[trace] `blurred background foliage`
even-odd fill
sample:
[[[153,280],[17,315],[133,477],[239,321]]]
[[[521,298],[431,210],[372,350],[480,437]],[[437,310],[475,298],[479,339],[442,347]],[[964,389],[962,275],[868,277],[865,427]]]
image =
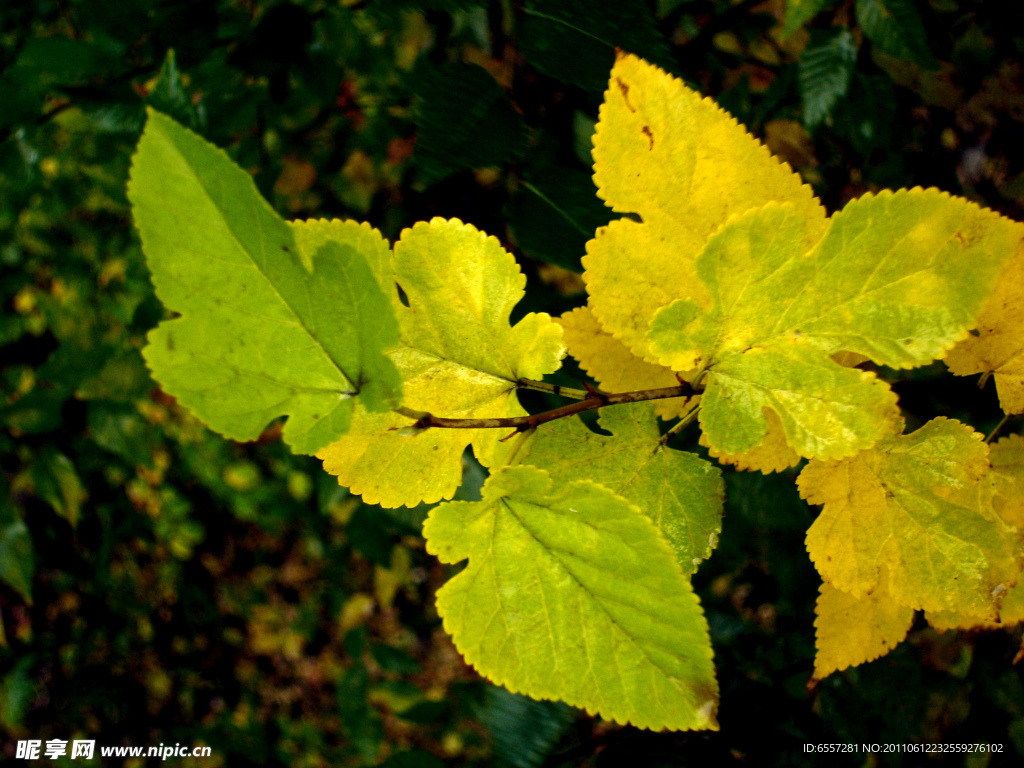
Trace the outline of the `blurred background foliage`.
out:
[[[448,573],[425,553],[419,529],[427,508],[382,510],[350,496],[311,459],[289,455],[272,426],[256,444],[229,443],[208,432],[152,383],[138,351],[163,312],[151,289],[125,198],[126,173],[147,104],[165,111],[229,151],[286,217],[344,217],[370,221],[388,236],[431,216],[459,217],[498,237],[517,255],[531,285],[520,311],[562,312],[585,302],[579,270],[586,239],[612,215],[593,194],[589,143],[616,46],[645,56],[715,98],[804,176],[831,210],[871,189],[923,185],[962,194],[1019,219],[1024,198],[1024,5],[975,0],[236,0],[8,0],[0,5],[0,293],[0,752],[12,757],[15,739],[90,738],[103,745],[208,744],[214,765],[349,766],[559,766],[1019,764],[1024,757],[1024,685],[1013,663],[1021,633],[940,634],[920,625],[892,655],[807,688],[814,652],[813,606],[819,581],[805,554],[802,535],[815,513],[796,497],[792,472],[774,476],[730,472],[722,545],[695,577],[711,624],[722,691],[721,732],[655,734],[600,721],[558,703],[532,701],[487,684],[465,665],[440,627],[432,596]],[[947,414],[988,430],[1000,417],[993,394],[936,367],[888,374],[913,422]],[[955,756],[807,756],[804,742],[1000,742],[1002,755]],[[463,499],[478,493],[484,472],[468,457]],[[570,362],[561,381],[580,377]]]

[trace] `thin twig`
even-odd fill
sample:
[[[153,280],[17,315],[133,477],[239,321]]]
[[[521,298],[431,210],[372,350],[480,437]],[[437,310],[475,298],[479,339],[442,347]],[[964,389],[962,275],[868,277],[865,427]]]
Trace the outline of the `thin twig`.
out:
[[[690,384],[681,382],[680,386],[664,388],[612,394],[596,392],[584,400],[537,414],[519,417],[454,419],[438,417],[431,414],[412,410],[404,407],[396,408],[396,412],[415,420],[414,424],[407,428],[412,435],[432,427],[463,429],[512,429],[522,432],[548,422],[561,418],[607,406],[645,401],[678,397],[690,397],[697,393]]]

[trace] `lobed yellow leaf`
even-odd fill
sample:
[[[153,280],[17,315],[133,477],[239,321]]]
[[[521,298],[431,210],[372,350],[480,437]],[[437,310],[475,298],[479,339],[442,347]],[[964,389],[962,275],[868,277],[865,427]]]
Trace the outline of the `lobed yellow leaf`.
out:
[[[565,342],[569,351],[606,392],[623,392],[678,386],[677,374],[667,367],[647,362],[633,354],[625,345],[603,329],[593,312],[588,307],[581,307],[565,314],[555,320],[563,329]],[[663,420],[681,416],[689,410],[690,405],[685,398],[673,398],[655,401],[655,411]],[[684,380],[689,379],[685,373],[681,375]]]
[[[1019,435],[1011,435],[990,446],[990,468],[975,490],[1002,520],[1016,529],[1019,535],[1024,532],[1024,438]],[[996,614],[974,615],[962,612],[940,611],[928,611],[925,616],[933,627],[940,630],[953,629],[991,629],[1011,626],[1024,621],[1024,582],[1018,574],[1016,584],[1004,583],[997,584],[992,591],[993,604],[997,610]]]
[[[863,196],[833,216],[818,243],[805,251],[807,223],[791,203],[770,203],[734,217],[711,237],[697,261],[697,273],[712,295],[706,311],[691,300],[679,300],[656,312],[648,337],[661,363],[676,369],[696,367],[707,371],[701,419],[711,445],[721,452],[743,452],[761,443],[767,431],[763,407],[779,414],[789,445],[808,458],[838,458],[868,447],[881,437],[896,401],[887,386],[870,373],[840,366],[831,356],[838,352],[853,352],[894,368],[926,364],[948,350],[970,328],[1024,227],[966,201],[935,190],[912,189]]]
[[[807,549],[822,578],[841,590],[860,598],[882,587],[898,604],[932,611],[943,610],[990,616],[996,613],[998,588],[1014,584],[1019,570],[1020,535],[993,510],[981,480],[988,468],[988,449],[979,433],[956,421],[938,417],[910,435],[891,435],[872,449],[840,461],[811,461],[798,478],[799,493],[810,503],[824,505],[821,513],[807,533]]]
[[[595,179],[600,197],[617,212],[638,214],[642,222],[620,219],[599,230],[583,261],[591,308],[606,330],[639,356],[656,363],[645,335],[656,311],[678,299],[691,299],[704,308],[710,297],[696,273],[695,262],[707,239],[731,217],[771,201],[790,201],[806,223],[807,246],[815,243],[826,226],[825,212],[807,185],[719,106],[660,69],[632,55],[620,54],[613,69],[594,138]]]
[[[976,373],[993,373],[1002,409],[1009,414],[1024,412],[1024,241],[1022,241],[1006,268],[1002,278],[977,319],[977,336],[967,337],[951,350],[945,358],[945,362],[952,372],[958,375],[968,375]]]
[[[837,589],[828,583],[822,584],[816,606],[816,648],[814,678],[820,680],[832,673],[873,660],[887,653],[904,639],[913,621],[914,610],[893,601],[886,590],[886,579],[882,578],[878,588],[869,594],[859,597]]]
[[[525,279],[512,256],[495,239],[458,220],[435,219],[404,230],[390,258],[379,257],[380,284],[401,286],[409,305],[405,306],[394,289],[392,296],[399,322],[401,344],[388,355],[403,377],[403,406],[449,418],[511,417],[525,415],[515,394],[517,378],[538,378],[557,369],[565,352],[560,329],[547,314],[529,314],[512,328],[508,315],[524,293]],[[348,434],[317,454],[326,469],[367,502],[393,507],[450,499],[461,482],[463,452],[469,444],[485,467],[500,463],[512,444],[499,442],[500,430],[432,429],[414,436],[400,435],[396,429],[410,425],[410,418],[393,413],[371,414],[356,405]],[[310,242],[333,238],[345,223],[320,221],[294,225],[299,237]]]

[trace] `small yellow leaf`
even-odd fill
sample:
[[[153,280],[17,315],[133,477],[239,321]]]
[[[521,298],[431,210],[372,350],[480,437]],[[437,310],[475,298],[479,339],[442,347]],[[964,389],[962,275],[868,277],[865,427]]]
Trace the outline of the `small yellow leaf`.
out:
[[[873,448],[839,461],[812,460],[797,479],[800,495],[812,504],[823,504],[823,511],[807,533],[807,549],[824,580],[858,598],[884,588],[894,601],[909,607],[962,612],[974,615],[995,615],[999,587],[1015,583],[1019,569],[1019,534],[984,502],[992,497],[979,482],[988,469],[988,448],[979,434],[957,421],[938,417],[911,434],[886,437]]]
[[[885,589],[883,584],[871,594],[860,597],[841,591],[826,582],[822,585],[816,607],[816,651],[814,677],[819,680],[832,673],[873,660],[886,654],[905,637],[913,621],[914,610],[894,602]]]
[[[978,318],[976,336],[969,336],[952,349],[944,359],[952,372],[958,375],[968,375],[976,373],[993,373],[1002,409],[1007,413],[1024,413],[1024,240],[1009,262],[996,288]]]

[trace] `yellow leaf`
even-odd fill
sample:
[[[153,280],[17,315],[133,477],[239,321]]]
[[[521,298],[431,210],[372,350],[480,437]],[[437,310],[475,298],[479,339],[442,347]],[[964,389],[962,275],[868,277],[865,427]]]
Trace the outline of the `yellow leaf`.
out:
[[[400,285],[409,305],[405,306],[393,291],[402,344],[389,355],[403,377],[403,407],[449,418],[515,417],[525,414],[514,392],[519,377],[536,379],[557,369],[564,354],[560,329],[547,314],[530,314],[510,328],[508,315],[524,293],[525,279],[512,256],[495,239],[460,221],[436,219],[404,231],[389,262],[382,252],[377,264],[381,285]],[[500,461],[513,443],[500,443],[501,430],[432,429],[412,437],[398,434],[397,429],[411,424],[410,418],[393,413],[371,414],[356,406],[348,434],[318,453],[328,471],[367,502],[394,507],[451,498],[462,479],[462,454],[469,444],[485,467]],[[310,222],[296,225],[297,239],[336,238],[350,222]]]
[[[1020,566],[1018,559],[1019,535],[984,502],[986,496],[979,482],[988,468],[988,448],[979,434],[957,421],[938,417],[911,434],[886,437],[872,449],[838,461],[812,460],[798,478],[799,493],[810,503],[823,505],[823,510],[807,533],[807,549],[823,579],[858,598],[882,588],[899,604],[915,608],[958,611],[978,615],[994,615],[996,605],[992,590],[1015,582]]]
[[[623,218],[613,222],[588,243],[584,277],[591,295],[590,306],[606,330],[625,343],[634,353],[655,363],[645,336],[656,311],[678,299],[691,299],[704,308],[711,298],[695,272],[695,261],[706,240],[731,217],[771,201],[791,201],[807,223],[807,246],[819,239],[826,223],[825,213],[808,186],[720,107],[660,69],[632,55],[620,54],[614,66],[594,139],[595,178],[599,195],[614,211],[638,214],[642,223]]]
[[[563,328],[565,341],[569,351],[606,392],[622,392],[678,386],[679,382],[675,372],[664,366],[647,362],[633,355],[627,347],[604,330],[590,309],[582,307],[565,314],[555,321]],[[666,400],[655,401],[655,411],[663,420],[682,416],[690,407],[685,398],[674,398]]]
[[[995,594],[993,599],[1000,600],[998,613],[994,618],[947,611],[926,612],[925,617],[931,626],[940,631],[955,629],[969,630],[974,629],[995,629],[1011,627],[1024,621],[1024,582],[1019,581],[1016,585]]]
[[[814,678],[820,680],[832,673],[879,658],[896,646],[906,635],[913,621],[914,610],[894,602],[887,593],[883,582],[872,594],[857,597],[837,589],[826,582],[822,585],[816,607],[816,649]]]
[[[1002,409],[1007,413],[1024,413],[1024,240],[1009,262],[996,288],[978,318],[976,335],[969,336],[952,349],[944,359],[952,372],[958,375],[968,375],[976,373],[993,373]]]
[[[977,491],[1005,523],[1015,527],[1019,534],[1024,532],[1024,438],[1018,435],[1011,435],[1000,440],[990,447],[990,468]],[[1024,580],[1018,575],[1016,584],[1001,583],[993,587],[991,595],[997,610],[996,615],[973,615],[961,612],[941,611],[928,612],[925,617],[933,627],[940,630],[953,629],[990,629],[1011,626],[1024,621]]]
[[[772,409],[764,409],[767,422],[767,433],[763,443],[743,453],[728,453],[719,451],[710,445],[705,433],[701,433],[700,444],[709,448],[709,454],[721,463],[734,465],[738,470],[759,471],[765,474],[782,471],[797,464],[801,457],[787,444],[782,422]]]

